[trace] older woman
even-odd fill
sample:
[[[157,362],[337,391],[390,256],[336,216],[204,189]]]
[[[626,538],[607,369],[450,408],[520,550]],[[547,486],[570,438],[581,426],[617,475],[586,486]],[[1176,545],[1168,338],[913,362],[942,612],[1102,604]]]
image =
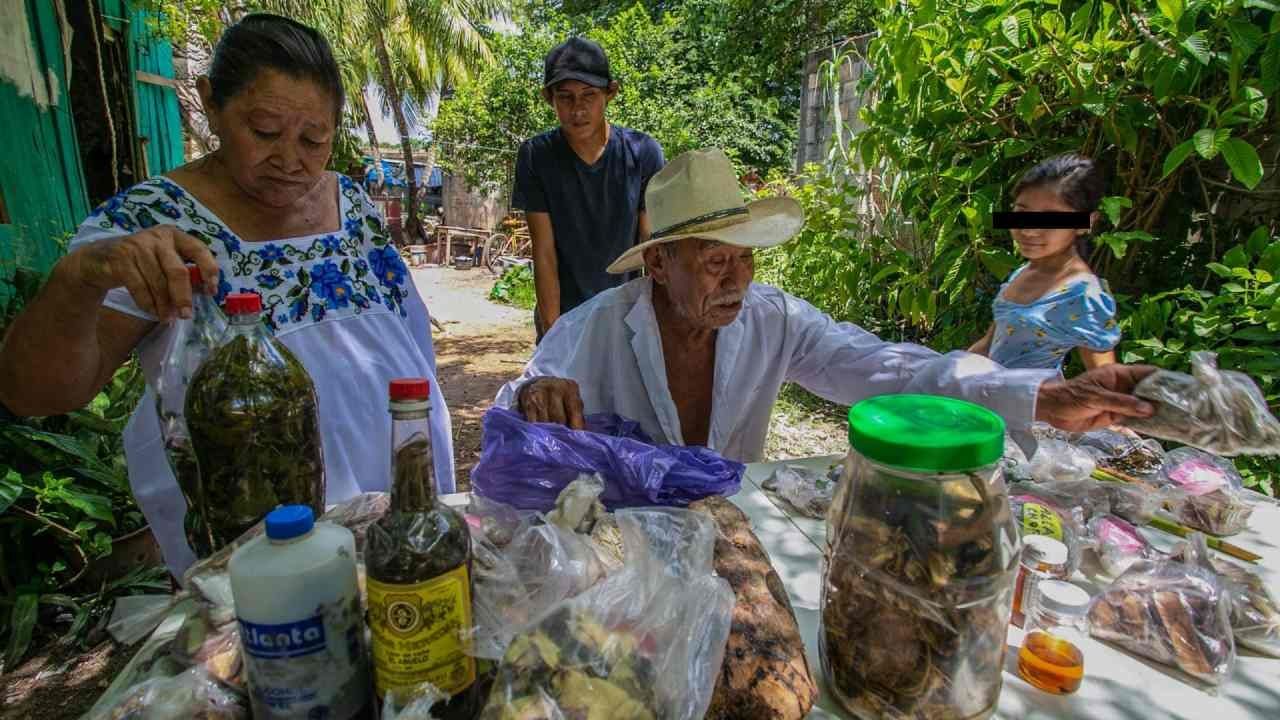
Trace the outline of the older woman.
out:
[[[386,390],[389,379],[408,375],[432,378],[434,463],[441,491],[454,489],[450,417],[434,381],[435,364],[427,310],[369,198],[348,178],[325,170],[345,98],[329,44],[315,30],[279,16],[249,15],[224,33],[199,88],[211,127],[222,141],[217,151],[161,177],[150,179],[107,201],[87,218],[41,293],[14,322],[0,352],[0,403],[21,416],[66,412],[89,402],[135,350],[149,379],[155,379],[172,318],[190,316],[193,303],[185,263],[198,265],[218,299],[230,291],[254,291],[262,296],[265,322],[305,365],[317,389],[329,503],[388,486],[390,445]],[[181,529],[185,503],[163,453],[154,399],[149,389],[124,432],[131,485],[172,570],[179,573],[194,560]]]

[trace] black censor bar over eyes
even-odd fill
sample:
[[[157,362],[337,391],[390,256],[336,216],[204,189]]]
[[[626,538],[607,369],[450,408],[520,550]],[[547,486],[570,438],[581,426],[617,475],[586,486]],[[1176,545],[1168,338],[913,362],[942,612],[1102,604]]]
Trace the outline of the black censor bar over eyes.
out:
[[[996,212],[992,214],[994,228],[1003,230],[1008,229],[1091,229],[1090,213],[1084,212],[1068,212],[1047,211],[1043,212]]]

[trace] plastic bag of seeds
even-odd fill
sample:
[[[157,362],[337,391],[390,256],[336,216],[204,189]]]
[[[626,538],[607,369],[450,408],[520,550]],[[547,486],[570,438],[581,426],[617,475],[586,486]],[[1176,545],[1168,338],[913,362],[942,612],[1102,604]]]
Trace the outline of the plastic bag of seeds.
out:
[[[789,503],[802,514],[814,518],[824,518],[830,507],[838,477],[833,479],[830,472],[817,471],[801,467],[785,466],[777,469],[762,485],[763,489],[775,493]]]
[[[1156,408],[1155,416],[1144,419],[1132,419],[1126,424],[1141,433],[1185,444],[1222,456],[1249,454],[1280,454],[1280,424],[1270,412],[1263,394],[1251,378],[1243,373],[1218,369],[1216,354],[1209,352],[1192,353],[1192,375],[1160,370],[1145,378],[1134,388],[1134,394],[1152,402]]]
[[[1135,479],[1149,481],[1158,473],[1166,453],[1156,440],[1143,438],[1129,428],[1117,426],[1110,428],[1072,435],[1071,442],[1095,457],[1099,468],[1118,472]]]
[[[1136,562],[1091,603],[1088,617],[1090,632],[1094,637],[1112,642],[1132,652],[1179,669],[1189,675],[1214,685],[1220,685],[1228,678],[1234,666],[1235,648],[1230,621],[1231,605],[1228,589],[1215,573],[1195,564],[1162,558]]]
[[[148,679],[132,687],[113,705],[91,716],[88,720],[246,720],[249,716],[247,703],[243,697],[225,688],[198,666],[175,676]]]
[[[1159,473],[1159,483],[1181,491],[1179,501],[1169,503],[1179,521],[1191,527],[1216,535],[1229,535],[1242,531],[1247,525],[1254,508],[1246,499],[1241,476],[1230,461],[1193,448],[1179,448],[1170,452]]]

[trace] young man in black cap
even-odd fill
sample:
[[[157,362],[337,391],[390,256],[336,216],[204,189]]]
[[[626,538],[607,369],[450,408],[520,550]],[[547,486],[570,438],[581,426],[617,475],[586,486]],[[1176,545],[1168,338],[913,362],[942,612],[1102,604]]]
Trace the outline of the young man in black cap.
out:
[[[620,89],[611,76],[608,60],[598,43],[575,36],[553,49],[545,59],[543,97],[556,111],[560,127],[525,141],[518,152],[512,205],[525,210],[534,247],[534,266],[537,301],[535,320],[539,341],[560,316],[600,292],[630,279],[626,276],[610,275],[605,268],[616,257],[650,234],[643,201],[646,183],[664,165],[663,150],[653,138],[640,132],[607,123],[605,109]]]

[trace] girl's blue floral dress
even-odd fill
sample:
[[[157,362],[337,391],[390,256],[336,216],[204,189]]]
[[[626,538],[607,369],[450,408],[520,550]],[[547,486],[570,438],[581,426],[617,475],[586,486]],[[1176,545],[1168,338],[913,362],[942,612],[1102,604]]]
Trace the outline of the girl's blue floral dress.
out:
[[[1120,340],[1115,301],[1096,276],[1089,274],[1070,279],[1061,286],[1028,304],[1015,303],[1004,298],[1006,287],[1028,266],[1024,265],[1016,270],[1001,287],[993,306],[995,328],[989,355],[991,359],[1008,368],[1037,369],[1062,369],[1065,358],[1075,348],[1082,347],[1101,352],[1114,349]]]
[[[162,177],[147,180],[105,202],[85,220],[71,244],[72,248],[161,224],[173,225],[206,243],[221,267],[218,301],[230,291],[254,291],[263,298],[263,320],[308,369],[317,390],[329,505],[363,492],[388,490],[390,471],[390,421],[387,408],[387,382],[396,377],[419,376],[431,379],[432,436],[438,491],[454,492],[452,433],[449,413],[435,379],[435,362],[428,312],[375,206],[353,180],[338,175],[338,201],[342,226],[329,233],[261,242],[245,242],[236,237],[219,218],[175,182]],[[131,488],[163,549],[168,567],[179,576],[194,559],[183,534],[184,500],[164,456],[151,382],[124,433]],[[170,325],[160,324],[139,345],[138,354],[148,380],[156,380]],[[141,310],[124,287],[109,291],[104,307],[152,321],[156,318]]]

